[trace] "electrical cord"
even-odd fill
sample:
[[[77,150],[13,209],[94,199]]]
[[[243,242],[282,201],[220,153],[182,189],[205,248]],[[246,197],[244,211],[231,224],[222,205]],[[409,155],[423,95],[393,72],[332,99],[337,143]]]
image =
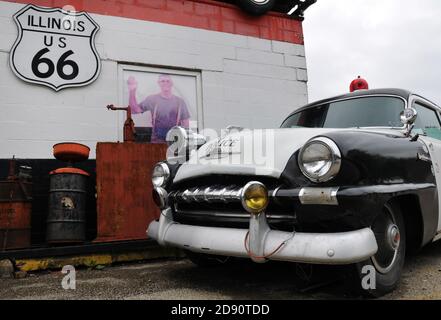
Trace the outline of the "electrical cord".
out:
[[[249,257],[257,259],[267,259],[274,255],[282,249],[288,242],[294,238],[295,234],[295,232],[293,232],[291,237],[285,240],[274,250],[270,253],[266,255],[265,254],[261,256],[254,255],[251,251],[249,247],[249,234],[250,232],[248,231],[244,240],[244,246],[247,253]]]

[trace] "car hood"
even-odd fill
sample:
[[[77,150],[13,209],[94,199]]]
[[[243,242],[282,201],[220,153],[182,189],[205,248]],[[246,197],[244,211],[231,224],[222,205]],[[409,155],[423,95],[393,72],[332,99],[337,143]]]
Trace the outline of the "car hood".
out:
[[[357,131],[363,131],[380,133],[384,134],[402,136],[401,131],[390,129],[351,129],[293,128],[291,129],[271,129],[245,130],[238,132],[229,134],[224,137],[210,141],[193,153],[188,161],[181,165],[174,179],[174,183],[193,178],[209,175],[221,175],[225,174],[232,175],[265,176],[279,178],[285,168],[288,161],[294,153],[298,150],[310,139],[317,136],[325,136],[331,132],[342,131],[352,132]]]

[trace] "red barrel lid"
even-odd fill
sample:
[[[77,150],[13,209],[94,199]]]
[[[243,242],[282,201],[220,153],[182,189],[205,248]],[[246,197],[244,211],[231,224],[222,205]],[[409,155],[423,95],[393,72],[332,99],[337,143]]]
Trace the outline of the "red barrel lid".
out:
[[[61,143],[53,145],[53,153],[55,157],[59,160],[67,162],[78,162],[87,160],[89,157],[90,148],[87,146],[79,143],[71,142],[65,142]]]
[[[54,170],[50,172],[50,175],[61,174],[76,174],[80,175],[89,176],[91,175],[85,171],[81,169],[69,167],[65,167],[67,168],[61,168]]]

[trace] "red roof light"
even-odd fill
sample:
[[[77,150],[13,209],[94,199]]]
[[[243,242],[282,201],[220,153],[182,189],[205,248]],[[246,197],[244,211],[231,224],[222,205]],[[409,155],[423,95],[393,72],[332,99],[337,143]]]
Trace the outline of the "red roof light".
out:
[[[358,78],[352,81],[350,85],[350,92],[353,92],[359,90],[367,90],[369,89],[369,85],[367,81],[359,76],[358,77]]]

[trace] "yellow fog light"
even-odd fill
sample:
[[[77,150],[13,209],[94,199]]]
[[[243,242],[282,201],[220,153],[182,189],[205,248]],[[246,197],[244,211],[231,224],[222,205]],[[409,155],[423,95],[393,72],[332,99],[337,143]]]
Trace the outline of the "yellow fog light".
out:
[[[268,196],[268,191],[266,187],[262,183],[253,181],[246,184],[242,191],[241,198],[242,204],[245,210],[252,214],[256,214],[260,213],[265,210],[267,206],[269,201]]]

